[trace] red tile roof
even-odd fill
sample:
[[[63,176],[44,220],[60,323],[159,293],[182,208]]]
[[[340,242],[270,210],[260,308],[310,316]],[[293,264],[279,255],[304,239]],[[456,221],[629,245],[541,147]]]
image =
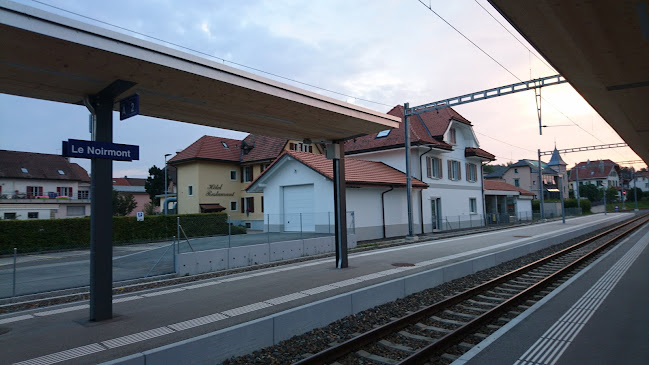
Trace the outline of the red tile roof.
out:
[[[427,144],[431,144],[443,149],[452,150],[452,146],[442,140],[442,136],[448,128],[451,119],[471,126],[469,121],[451,108],[446,108],[435,111],[426,112],[409,118],[411,129],[410,134],[411,144],[416,145]],[[400,123],[398,128],[391,130],[387,136],[376,138],[378,133],[367,135],[346,141],[345,146],[345,152],[350,154],[383,149],[396,148],[403,146],[405,142],[405,134],[402,128],[403,123]],[[404,111],[403,106],[398,105],[388,112],[388,114],[402,118]]]
[[[147,179],[141,178],[129,178],[125,176],[126,177],[120,178],[113,178],[113,185],[116,186],[145,186],[146,180]]]
[[[466,148],[465,149],[465,157],[473,157],[473,156],[485,158],[489,160],[494,161],[496,156],[484,150],[479,148],[474,148],[468,147]]]
[[[535,195],[529,191],[513,185],[507,183],[503,181],[493,180],[483,180],[485,190],[490,190],[513,191],[518,191],[522,195],[526,195],[531,196]]]
[[[67,159],[59,155],[16,151],[0,150],[0,178],[42,179],[47,180],[60,180],[90,182],[90,178],[86,170],[77,164],[69,162]],[[22,168],[26,168],[27,172],[22,172]],[[59,174],[59,170],[64,173]]]
[[[406,175],[402,172],[387,165],[381,162],[368,161],[349,158],[345,158],[345,175],[347,184],[355,186],[391,186],[406,187]],[[271,171],[275,164],[286,156],[292,157],[319,173],[332,180],[333,180],[333,162],[322,155],[296,151],[286,151],[278,158],[259,176],[246,188],[250,188],[257,181],[269,171]],[[412,177],[412,184],[413,188],[427,188],[428,185]]]
[[[241,157],[241,140],[237,140],[219,137],[208,136],[206,135],[202,137],[168,161],[169,164],[175,164],[192,160],[213,160],[224,161],[239,162]]]
[[[569,181],[576,181],[577,173],[580,180],[597,179],[606,179],[610,174],[612,169],[615,169],[619,176],[619,166],[614,162],[608,159],[603,160],[589,161],[579,163],[570,170],[570,174]]]
[[[252,148],[248,154],[244,154],[243,157],[242,162],[252,162],[268,160],[273,160],[281,154],[288,140],[286,139],[271,137],[249,134],[243,141],[247,147],[251,147]]]
[[[207,136],[202,137],[168,161],[171,165],[194,160],[211,160],[248,163],[249,162],[270,161],[278,157],[282,152],[288,140],[286,139],[256,135],[250,134],[243,141],[219,137]],[[248,153],[244,154],[247,149]],[[227,145],[227,149],[223,144]]]

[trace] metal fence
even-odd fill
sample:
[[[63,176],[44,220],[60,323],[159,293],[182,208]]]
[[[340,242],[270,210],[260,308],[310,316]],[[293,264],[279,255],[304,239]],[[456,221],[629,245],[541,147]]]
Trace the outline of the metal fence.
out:
[[[263,230],[251,231],[246,234],[232,234],[235,224],[230,222],[231,232],[225,235],[189,238],[191,234],[191,222],[179,220],[178,234],[180,238],[177,250],[178,253],[189,252],[194,252],[214,249],[235,247],[276,242],[295,240],[335,235],[335,218],[333,212],[324,212],[322,213],[267,214],[263,215]],[[354,212],[347,212],[346,218],[348,234],[355,234],[355,217]]]

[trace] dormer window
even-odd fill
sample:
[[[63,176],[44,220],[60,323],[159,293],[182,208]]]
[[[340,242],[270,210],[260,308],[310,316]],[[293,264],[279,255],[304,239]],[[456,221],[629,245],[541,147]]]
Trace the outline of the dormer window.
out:
[[[24,173],[28,173],[28,169],[23,167],[22,166],[21,171]]]
[[[388,130],[381,131],[377,134],[376,138],[383,138],[388,136],[391,131],[390,129]]]
[[[456,132],[455,128],[451,128],[449,132],[449,140],[451,144],[456,144]]]
[[[221,142],[224,148],[229,149],[228,144],[227,146],[226,142],[223,141]]]
[[[65,175],[64,171],[63,171],[59,169],[58,171],[59,175]]]

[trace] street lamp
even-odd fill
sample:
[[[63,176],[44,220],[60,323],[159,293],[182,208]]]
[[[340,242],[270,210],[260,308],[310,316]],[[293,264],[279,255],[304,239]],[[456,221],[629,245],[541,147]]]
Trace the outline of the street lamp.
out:
[[[164,193],[165,200],[164,201],[164,215],[167,215],[168,208],[167,195],[168,184],[167,181],[167,157],[171,155],[172,154],[165,154],[164,157],[165,162],[164,171],[165,180]]]

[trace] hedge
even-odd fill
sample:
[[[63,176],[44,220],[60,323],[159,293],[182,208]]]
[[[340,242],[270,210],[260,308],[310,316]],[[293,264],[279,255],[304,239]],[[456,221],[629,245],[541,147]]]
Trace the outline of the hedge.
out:
[[[0,220],[0,254],[7,254],[12,253],[15,246],[20,253],[79,248],[89,248],[90,236],[90,218],[28,220]],[[176,235],[176,221],[180,217],[180,223],[187,237],[195,237],[228,234],[227,219],[227,214],[221,213],[209,213],[211,214],[163,215],[146,216],[144,221],[137,222],[136,217],[113,217],[113,243],[117,245],[170,239]],[[231,226],[231,234],[241,234],[246,233],[246,228],[238,226]]]
[[[591,202],[587,199],[580,199],[580,206],[582,210],[582,213],[590,213],[592,208]],[[577,199],[564,199],[564,208],[577,208]],[[532,200],[532,208],[534,212],[540,212],[540,200]],[[555,203],[561,200],[546,200],[545,203]]]

